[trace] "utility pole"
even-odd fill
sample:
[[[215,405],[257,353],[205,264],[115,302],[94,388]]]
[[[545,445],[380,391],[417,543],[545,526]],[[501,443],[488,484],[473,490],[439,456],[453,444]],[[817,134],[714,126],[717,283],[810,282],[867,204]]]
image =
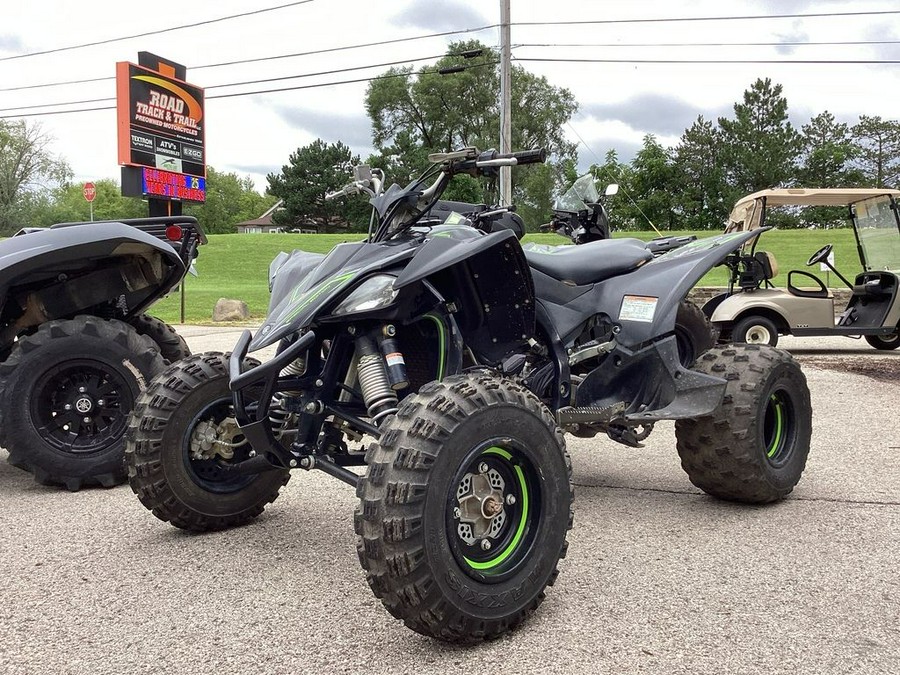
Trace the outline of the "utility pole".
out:
[[[501,48],[500,91],[501,95],[500,106],[500,153],[511,153],[511,57],[510,34],[510,0],[500,0],[501,26],[500,36]],[[500,167],[500,205],[508,205],[512,204],[511,183],[511,167]]]

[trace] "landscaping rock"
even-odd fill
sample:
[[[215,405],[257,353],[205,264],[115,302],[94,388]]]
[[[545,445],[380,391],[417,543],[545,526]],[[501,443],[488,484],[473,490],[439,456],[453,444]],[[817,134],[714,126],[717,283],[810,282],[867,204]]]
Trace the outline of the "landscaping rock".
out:
[[[246,303],[239,300],[220,298],[215,305],[211,319],[215,322],[240,321],[249,319],[250,315],[248,307]]]

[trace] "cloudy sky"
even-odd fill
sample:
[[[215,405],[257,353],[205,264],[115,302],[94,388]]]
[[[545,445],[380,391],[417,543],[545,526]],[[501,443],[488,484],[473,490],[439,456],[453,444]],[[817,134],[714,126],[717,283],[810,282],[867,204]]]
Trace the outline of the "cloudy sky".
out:
[[[363,106],[366,83],[329,85],[335,81],[364,79],[385,71],[388,63],[432,64],[453,40],[475,37],[490,45],[498,45],[499,0],[386,0],[380,3],[351,0],[315,0],[228,20],[210,20],[291,3],[287,0],[197,0],[191,3],[147,4],[95,0],[91,3],[33,0],[6,4],[0,12],[0,117],[114,106],[114,63],[137,60],[137,51],[149,51],[188,66],[188,81],[206,88],[207,158],[218,169],[251,176],[262,191],[266,172],[279,170],[293,150],[314,140],[342,141],[365,158],[371,151],[370,126]],[[646,133],[671,146],[700,113],[711,119],[732,113],[732,106],[758,76],[783,84],[793,122],[799,126],[826,109],[851,124],[862,114],[897,119],[900,76],[900,14],[712,20],[695,18],[750,17],[792,14],[898,11],[897,0],[694,0],[688,4],[648,0],[622,2],[591,0],[511,0],[513,54],[519,65],[573,91],[580,108],[566,131],[578,143],[582,168],[600,160],[609,148],[617,148],[621,159],[630,158]],[[114,109],[33,117],[55,138],[53,148],[69,162],[78,181],[118,176]],[[891,61],[895,63],[721,63],[731,61]],[[417,38],[392,44],[290,56],[399,38]],[[207,24],[124,40],[115,39],[199,22]],[[96,78],[101,81],[26,89],[21,87]],[[61,48],[104,40],[107,44],[57,51]],[[547,22],[600,22],[606,23],[551,25]],[[288,88],[292,91],[230,95]],[[469,30],[449,37],[433,34]]]

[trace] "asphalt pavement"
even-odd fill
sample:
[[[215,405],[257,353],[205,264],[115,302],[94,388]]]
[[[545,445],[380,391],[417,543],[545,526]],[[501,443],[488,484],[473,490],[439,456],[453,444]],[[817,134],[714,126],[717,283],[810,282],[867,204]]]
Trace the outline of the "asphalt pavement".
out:
[[[693,487],[679,467],[672,423],[660,424],[643,449],[629,449],[605,439],[567,438],[575,469],[577,517],[559,579],[534,617],[515,633],[474,648],[454,648],[415,634],[391,617],[369,591],[354,550],[352,489],[319,473],[295,473],[280,498],[249,526],[221,533],[190,535],[161,522],[143,508],[127,486],[71,492],[35,485],[28,474],[0,462],[0,673],[490,673],[900,673],[900,425],[897,418],[900,353],[876,352],[864,343],[843,339],[787,339],[781,343],[800,358],[811,388],[814,409],[812,450],[803,479],[787,501],[764,507],[736,505],[709,498]],[[229,350],[241,328],[179,327],[194,351]]]

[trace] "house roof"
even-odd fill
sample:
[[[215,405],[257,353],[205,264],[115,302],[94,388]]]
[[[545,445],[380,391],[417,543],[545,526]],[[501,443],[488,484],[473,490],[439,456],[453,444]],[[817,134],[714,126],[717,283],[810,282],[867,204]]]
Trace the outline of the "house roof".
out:
[[[238,227],[247,226],[263,226],[272,225],[273,223],[272,217],[275,211],[276,211],[283,206],[283,200],[278,200],[275,204],[258,218],[241,222],[237,224]]]

